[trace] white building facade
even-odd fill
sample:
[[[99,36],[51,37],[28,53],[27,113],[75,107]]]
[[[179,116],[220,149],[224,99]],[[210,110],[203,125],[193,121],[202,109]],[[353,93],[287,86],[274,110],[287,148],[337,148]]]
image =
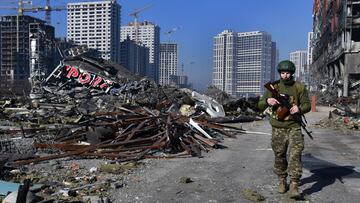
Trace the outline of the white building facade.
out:
[[[171,83],[170,77],[173,76],[177,76],[178,74],[178,44],[176,43],[161,43],[160,46],[160,69],[159,74],[160,72],[159,80],[159,84],[162,85],[170,85]]]
[[[145,74],[156,81],[155,82],[159,83],[159,65],[160,55],[159,57],[160,51],[160,27],[151,22],[145,21],[146,22],[130,23],[126,26],[121,26],[121,35],[120,40],[122,41],[128,38],[128,37],[132,40],[139,44],[149,48],[149,66]]]
[[[79,45],[86,45],[90,48],[98,50],[100,52],[103,59],[110,60],[119,63],[120,61],[120,14],[121,6],[114,0],[107,0],[103,1],[86,2],[72,3],[67,3],[67,38]]]
[[[290,61],[291,61],[295,64],[296,70],[294,75],[295,79],[301,81],[305,82],[306,77],[307,73],[307,61],[308,59],[306,50],[299,50],[290,53]]]
[[[277,60],[277,57],[272,55],[277,53],[274,49],[274,45],[271,39],[271,35],[261,31],[243,32],[238,33],[230,30],[224,30],[223,32],[214,37],[213,69],[213,85],[233,96],[240,97],[256,96],[264,93],[264,89],[263,85],[267,82],[271,80],[271,73],[274,72],[274,60]]]
[[[235,84],[236,68],[236,56],[237,33],[231,30],[225,30],[214,37],[213,64],[213,75],[212,84],[219,89],[226,92],[231,95],[235,96],[236,94],[235,90],[236,90]]]

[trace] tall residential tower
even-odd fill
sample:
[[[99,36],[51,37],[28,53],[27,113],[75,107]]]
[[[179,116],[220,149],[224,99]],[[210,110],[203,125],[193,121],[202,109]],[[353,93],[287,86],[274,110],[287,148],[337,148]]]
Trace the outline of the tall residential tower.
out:
[[[67,6],[68,13],[67,14],[67,38],[71,40],[78,45],[86,45],[90,48],[98,50],[100,52],[103,59],[110,60],[119,63],[120,61],[120,12],[121,6],[114,0],[105,0],[103,1],[86,2],[72,3],[68,3]]]
[[[277,53],[275,44],[271,40],[271,35],[265,32],[260,31],[246,32],[239,32],[239,33],[229,30],[224,30],[223,32],[214,37],[213,68],[213,85],[222,90],[234,96],[240,97],[243,96],[252,96],[259,95],[264,93],[264,89],[263,85],[267,82],[273,79],[272,74],[274,74],[274,66],[278,57],[273,55]]]
[[[159,84],[164,85],[170,85],[170,81],[171,76],[175,76],[178,75],[178,44],[174,43],[161,43],[160,46],[160,71]]]
[[[149,59],[148,61],[149,53],[149,48],[148,48],[143,45],[139,45],[134,41],[128,38],[124,41],[120,42],[121,48],[120,64],[122,65],[131,72],[137,75],[141,76],[145,76],[146,74],[146,70],[149,64]]]
[[[304,78],[306,73],[307,63],[308,58],[307,55],[307,51],[305,50],[299,50],[290,53],[290,61],[291,61],[295,64],[296,70],[294,75],[296,80],[298,80],[304,82]]]
[[[139,45],[143,45],[149,48],[149,66],[146,72],[146,75],[155,80],[157,84],[159,81],[159,64],[160,56],[159,58],[160,50],[160,27],[150,22],[146,21],[144,22],[130,23],[126,26],[121,26],[121,42],[129,38],[134,41]]]

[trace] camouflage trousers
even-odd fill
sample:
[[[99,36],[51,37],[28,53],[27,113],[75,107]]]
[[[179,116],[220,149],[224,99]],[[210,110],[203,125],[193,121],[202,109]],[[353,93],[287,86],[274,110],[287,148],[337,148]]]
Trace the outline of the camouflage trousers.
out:
[[[300,127],[290,128],[280,128],[272,127],[272,148],[275,154],[274,173],[281,177],[285,177],[289,175],[292,182],[300,183],[300,179],[302,175],[302,165],[301,158],[302,152],[304,148],[304,138],[301,132]],[[287,157],[287,151],[289,152]]]

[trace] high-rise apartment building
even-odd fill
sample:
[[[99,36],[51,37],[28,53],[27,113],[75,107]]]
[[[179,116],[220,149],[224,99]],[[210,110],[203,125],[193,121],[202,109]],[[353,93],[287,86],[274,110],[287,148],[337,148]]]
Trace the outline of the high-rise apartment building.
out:
[[[307,62],[308,58],[307,55],[307,51],[305,50],[299,50],[290,53],[290,61],[291,61],[295,64],[296,70],[294,76],[296,80],[303,81],[304,83],[305,72],[306,74]]]
[[[134,41],[127,38],[127,39],[121,42],[120,45],[121,45],[120,64],[122,65],[131,72],[137,75],[144,76],[146,75],[146,70],[149,65],[149,59],[148,61],[149,53],[149,48],[148,48],[143,45],[139,45]]]
[[[280,78],[276,68],[279,61],[279,50],[277,48],[276,42],[272,42],[271,53],[271,62],[270,77],[270,81],[274,81]]]
[[[53,55],[54,47],[52,47],[54,39],[54,27],[45,24],[45,21],[29,16],[2,16],[0,19],[0,46],[1,50],[0,55],[0,89],[2,90],[11,88],[13,92],[29,90],[29,78],[31,72],[42,69],[45,72],[54,68],[53,63]]]
[[[146,75],[153,79],[158,83],[159,81],[159,65],[160,55],[159,57],[160,51],[160,27],[150,22],[146,21],[144,22],[130,23],[126,26],[121,26],[121,42],[129,37],[132,40],[139,44],[149,48],[149,65],[147,70]]]
[[[252,96],[259,95],[264,93],[264,89],[263,85],[267,82],[271,80],[271,74],[275,72],[273,70],[276,62],[272,61],[277,59],[277,57],[272,55],[277,53],[275,46],[271,40],[271,35],[265,32],[260,31],[246,32],[239,32],[239,33],[229,30],[224,30],[223,32],[214,37],[213,68],[213,85],[222,90],[234,96]]]
[[[178,44],[174,43],[161,43],[160,46],[160,67],[159,74],[160,72],[159,80],[159,84],[162,85],[170,85],[170,76],[174,75],[178,75]]]
[[[237,33],[230,30],[224,30],[223,32],[214,37],[213,65],[213,75],[212,84],[221,90],[226,92],[231,95],[236,96],[236,87],[235,83],[236,79],[237,59],[236,57],[237,53]]]
[[[121,6],[114,0],[105,0],[103,1],[68,3],[67,6],[67,38],[71,40],[78,45],[85,45],[89,48],[98,50],[100,52],[103,59],[110,60],[119,63],[120,61],[120,12]]]

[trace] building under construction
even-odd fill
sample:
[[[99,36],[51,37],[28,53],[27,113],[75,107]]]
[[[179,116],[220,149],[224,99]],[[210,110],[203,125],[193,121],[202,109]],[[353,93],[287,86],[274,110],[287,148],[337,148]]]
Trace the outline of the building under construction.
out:
[[[13,15],[15,16],[2,16],[0,19],[0,84],[0,90],[7,94],[10,88],[12,93],[16,93],[29,90],[29,79],[31,72],[35,73],[34,68],[40,67],[46,70],[54,67],[52,63],[48,63],[54,61],[50,58],[54,55],[53,40],[54,42],[54,27],[44,24],[46,22],[30,16]]]
[[[313,62],[311,66],[312,72],[313,82],[324,81],[324,76],[338,86],[338,96],[342,96],[346,97],[351,96],[355,96],[359,93],[360,75],[360,0],[314,0],[313,15],[313,37],[312,41],[313,53]]]

